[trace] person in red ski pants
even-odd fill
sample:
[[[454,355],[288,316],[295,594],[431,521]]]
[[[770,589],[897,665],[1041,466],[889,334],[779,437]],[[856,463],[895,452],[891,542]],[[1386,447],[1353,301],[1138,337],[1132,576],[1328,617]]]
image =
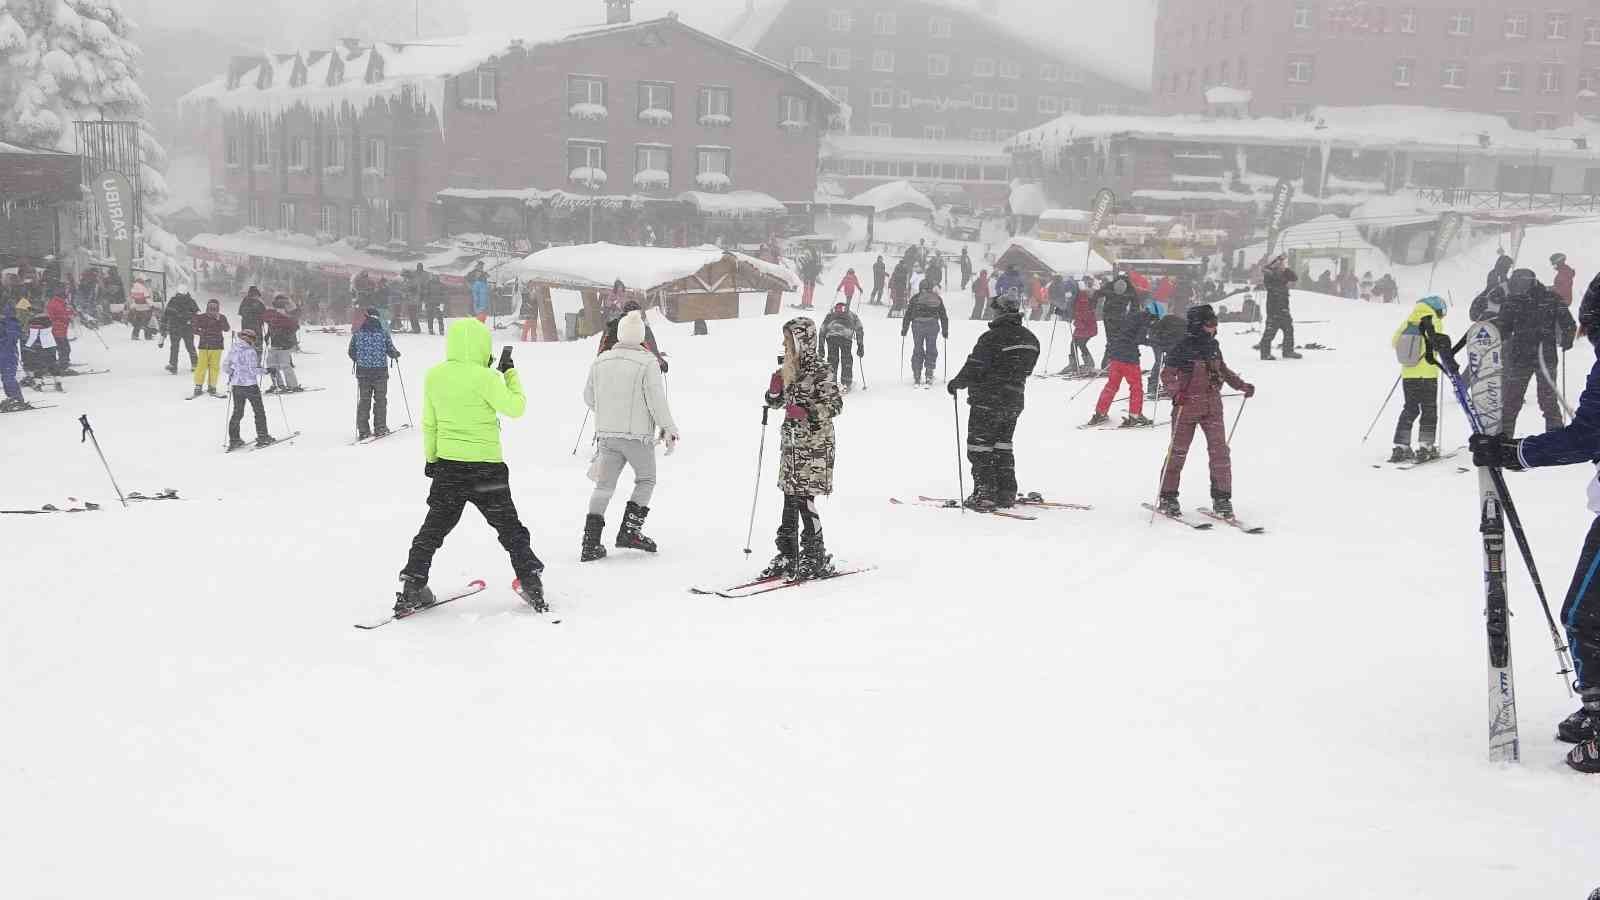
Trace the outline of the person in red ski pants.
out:
[[[1178,493],[1182,471],[1196,430],[1204,431],[1209,455],[1212,508],[1220,516],[1232,518],[1232,470],[1220,387],[1225,383],[1250,398],[1256,390],[1226,365],[1216,340],[1217,316],[1210,305],[1202,304],[1190,308],[1186,316],[1189,332],[1166,357],[1161,376],[1162,385],[1174,404],[1174,424],[1170,449],[1162,474],[1158,509],[1165,515],[1179,516]]]

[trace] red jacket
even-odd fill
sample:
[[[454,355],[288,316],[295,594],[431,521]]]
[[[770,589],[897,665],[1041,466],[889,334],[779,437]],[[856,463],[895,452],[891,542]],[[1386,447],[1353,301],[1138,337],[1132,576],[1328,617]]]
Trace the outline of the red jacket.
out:
[[[1557,274],[1554,280],[1553,288],[1555,292],[1565,305],[1570,306],[1573,300],[1573,287],[1575,275],[1575,270],[1563,262],[1557,269]]]
[[[52,324],[52,335],[59,341],[67,336],[72,313],[64,298],[57,296],[51,298],[46,305],[45,312]]]
[[[1155,299],[1165,304],[1170,304],[1175,292],[1176,285],[1173,279],[1170,277],[1163,277],[1158,283],[1154,292]]]
[[[1091,295],[1085,291],[1079,291],[1074,304],[1074,330],[1073,335],[1074,339],[1082,340],[1094,337],[1099,333],[1096,318],[1095,303]]]
[[[861,291],[862,287],[858,278],[852,270],[846,274],[840,283],[838,289],[843,291],[847,298],[852,298],[854,294]]]

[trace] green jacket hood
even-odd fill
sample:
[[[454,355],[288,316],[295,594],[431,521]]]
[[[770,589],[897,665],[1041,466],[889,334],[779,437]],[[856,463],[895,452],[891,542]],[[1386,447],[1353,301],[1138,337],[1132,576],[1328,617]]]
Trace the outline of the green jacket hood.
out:
[[[454,362],[466,362],[474,365],[485,366],[492,364],[492,334],[484,323],[473,317],[465,317],[452,320],[446,335],[446,360]]]

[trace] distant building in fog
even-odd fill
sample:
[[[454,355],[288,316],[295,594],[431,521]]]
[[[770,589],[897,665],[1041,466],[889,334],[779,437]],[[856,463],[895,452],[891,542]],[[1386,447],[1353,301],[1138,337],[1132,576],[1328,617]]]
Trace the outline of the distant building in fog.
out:
[[[1256,116],[1301,116],[1316,106],[1414,105],[1501,115],[1516,129],[1548,129],[1570,124],[1575,117],[1600,115],[1600,5],[1551,2],[1484,3],[1455,0],[1158,0],[1153,71],[1153,104],[1158,112],[1237,111]]]

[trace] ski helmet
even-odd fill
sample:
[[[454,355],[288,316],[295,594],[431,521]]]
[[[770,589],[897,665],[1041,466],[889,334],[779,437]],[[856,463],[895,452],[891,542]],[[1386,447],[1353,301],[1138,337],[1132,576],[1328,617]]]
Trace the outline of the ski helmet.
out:
[[[1559,267],[1567,260],[1566,254],[1558,252],[1551,255],[1550,260],[1551,265]]]
[[[846,304],[841,301],[835,303],[833,309],[835,313],[842,313],[846,311]]]
[[[1536,273],[1529,269],[1519,268],[1511,272],[1508,279],[1507,296],[1528,296],[1537,282]]]
[[[992,297],[989,305],[996,315],[1020,314],[1020,305],[1017,292],[1014,290]]]
[[[1439,317],[1445,316],[1447,311],[1445,301],[1436,295],[1431,295],[1420,299],[1420,303],[1427,306]]]
[[[1218,323],[1218,318],[1211,304],[1200,304],[1189,308],[1186,314],[1186,318],[1190,332],[1197,332],[1206,325]]]

